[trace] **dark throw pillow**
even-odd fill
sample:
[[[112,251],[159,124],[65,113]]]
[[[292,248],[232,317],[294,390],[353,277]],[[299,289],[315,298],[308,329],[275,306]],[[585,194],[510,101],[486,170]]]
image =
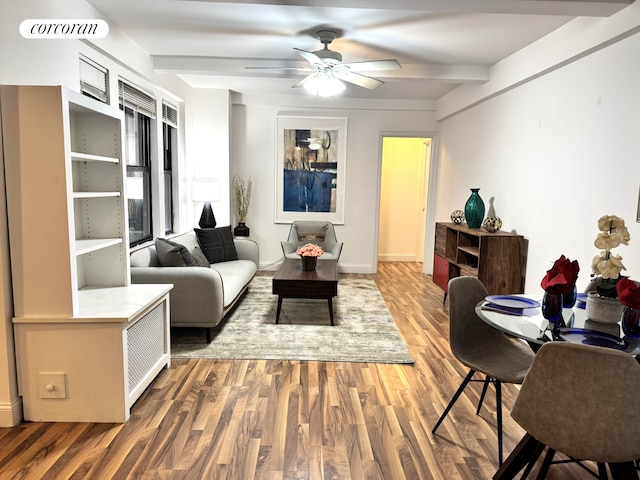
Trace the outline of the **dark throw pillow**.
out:
[[[157,238],[155,242],[156,251],[160,264],[164,267],[173,267],[196,266],[194,258],[185,246],[168,240],[163,238]]]
[[[210,267],[210,263],[209,261],[199,246],[196,246],[193,251],[192,254],[194,260],[197,264],[197,266],[206,267]]]
[[[208,229],[204,229],[194,228],[201,248],[209,263],[216,263],[238,259],[238,257],[230,225],[223,227]]]

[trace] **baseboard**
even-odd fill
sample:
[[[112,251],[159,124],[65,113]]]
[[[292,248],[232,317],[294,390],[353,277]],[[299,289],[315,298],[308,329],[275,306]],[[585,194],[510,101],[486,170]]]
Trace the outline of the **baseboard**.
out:
[[[10,403],[0,404],[0,428],[12,427],[17,425],[22,422],[23,417],[22,402],[21,397],[17,397]]]
[[[412,254],[378,254],[378,261],[381,262],[389,261],[389,262],[393,261],[398,262],[416,262],[416,256]]]

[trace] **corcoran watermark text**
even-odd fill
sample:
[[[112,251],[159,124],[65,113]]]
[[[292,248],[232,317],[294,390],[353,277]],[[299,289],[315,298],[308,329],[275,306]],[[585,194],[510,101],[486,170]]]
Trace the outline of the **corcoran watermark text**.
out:
[[[19,29],[20,33],[24,38],[35,39],[68,39],[103,38],[109,33],[109,27],[106,21],[99,19],[28,19],[21,22]]]

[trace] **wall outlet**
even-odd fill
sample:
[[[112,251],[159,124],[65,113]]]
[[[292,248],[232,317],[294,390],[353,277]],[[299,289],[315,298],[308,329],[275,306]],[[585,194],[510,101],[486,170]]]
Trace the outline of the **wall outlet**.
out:
[[[62,399],[67,398],[66,379],[66,373],[48,372],[38,372],[38,390],[39,398],[46,399]]]

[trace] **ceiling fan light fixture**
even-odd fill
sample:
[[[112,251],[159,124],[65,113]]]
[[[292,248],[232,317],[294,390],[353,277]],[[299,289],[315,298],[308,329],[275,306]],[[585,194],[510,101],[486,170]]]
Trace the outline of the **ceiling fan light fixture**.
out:
[[[346,88],[343,82],[336,78],[331,71],[318,71],[309,81],[304,84],[304,87],[310,94],[323,97],[336,96],[343,92]]]

